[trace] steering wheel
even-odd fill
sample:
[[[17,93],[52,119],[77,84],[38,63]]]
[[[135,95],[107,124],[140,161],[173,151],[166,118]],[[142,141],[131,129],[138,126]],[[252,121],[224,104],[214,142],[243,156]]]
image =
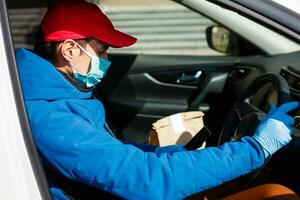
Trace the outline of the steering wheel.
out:
[[[278,105],[288,102],[290,97],[289,87],[285,79],[281,76],[277,74],[271,73],[265,73],[256,79],[249,85],[247,89],[243,91],[236,101],[231,109],[223,126],[222,132],[221,132],[218,145],[221,145],[226,142],[239,140],[243,136],[252,135],[261,119],[266,115],[266,113],[250,103],[249,98],[254,95],[257,91],[266,85],[270,83],[274,86],[274,88],[277,93],[277,99]]]
[[[221,133],[219,139],[218,145],[221,145],[226,142],[233,141],[238,141],[242,137],[248,135],[252,135],[255,131],[257,126],[262,119],[266,114],[266,113],[250,103],[249,98],[254,95],[257,91],[268,84],[272,84],[272,85],[277,93],[277,104],[280,105],[289,101],[290,96],[289,87],[285,79],[281,76],[277,74],[271,73],[265,73],[253,81],[246,90],[243,91],[234,104],[229,113],[225,122]],[[261,168],[243,177],[248,182],[254,178],[261,170]]]

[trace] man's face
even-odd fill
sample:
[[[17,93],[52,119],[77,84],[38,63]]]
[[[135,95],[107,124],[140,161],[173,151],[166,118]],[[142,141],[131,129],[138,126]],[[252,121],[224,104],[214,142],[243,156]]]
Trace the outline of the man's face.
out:
[[[80,72],[78,73],[86,74],[90,71],[91,65],[91,58],[84,52],[78,47],[78,43],[73,40],[69,39],[60,44],[60,51],[63,58],[69,63],[73,66],[75,71]],[[89,53],[94,56],[100,57],[104,59],[108,59],[107,54],[107,52],[108,46],[101,42],[95,39],[91,39],[86,44],[84,48]]]
[[[85,50],[88,52],[92,55],[103,58],[104,59],[108,59],[107,54],[107,52],[108,46],[98,41],[98,40],[93,39],[86,43]],[[73,64],[75,65],[76,71],[84,74],[88,73],[90,70],[91,64],[91,58],[78,48],[78,46],[75,46],[81,51],[78,57],[74,59]]]

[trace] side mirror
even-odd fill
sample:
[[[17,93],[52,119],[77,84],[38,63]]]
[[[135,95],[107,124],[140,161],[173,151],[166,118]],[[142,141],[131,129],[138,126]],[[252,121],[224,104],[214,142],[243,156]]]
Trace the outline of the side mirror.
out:
[[[209,27],[206,29],[206,36],[207,42],[209,47],[214,50],[225,54],[234,55],[238,53],[239,51],[239,40],[237,35],[226,28],[222,26],[218,25],[214,25]]]

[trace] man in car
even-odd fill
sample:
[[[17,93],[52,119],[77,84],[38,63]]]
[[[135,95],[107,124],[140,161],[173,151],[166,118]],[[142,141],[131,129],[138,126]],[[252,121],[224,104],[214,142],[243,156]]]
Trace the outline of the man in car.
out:
[[[92,93],[93,88],[102,80],[111,63],[107,59],[107,47],[122,47],[129,46],[135,43],[136,39],[115,29],[110,21],[96,5],[79,0],[68,1],[64,0],[48,10],[42,22],[42,28],[44,44],[39,48],[39,54],[25,49],[20,49],[16,54],[25,101],[34,139],[48,173],[50,189],[53,199],[66,199],[70,196],[82,199],[96,199],[113,198],[112,195],[128,199],[179,199],[213,187],[252,171],[262,166],[265,160],[291,140],[292,128],[294,121],[292,117],[288,116],[287,112],[296,108],[299,104],[295,102],[284,104],[277,108],[273,107],[252,136],[243,137],[239,142],[230,142],[218,147],[211,147],[201,150],[187,151],[181,146],[158,147],[151,145],[145,145],[131,144],[117,139],[109,129],[105,120],[105,111],[101,102],[93,98]]]

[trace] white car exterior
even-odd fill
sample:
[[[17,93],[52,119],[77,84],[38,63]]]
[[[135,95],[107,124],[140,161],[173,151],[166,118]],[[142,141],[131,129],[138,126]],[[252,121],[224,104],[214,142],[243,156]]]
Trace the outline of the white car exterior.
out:
[[[5,19],[1,18],[0,21],[0,72],[1,76],[0,81],[0,139],[1,143],[0,148],[0,156],[1,160],[0,169],[0,199],[5,200],[35,200],[42,199],[38,187],[31,164],[28,152],[26,148],[20,124],[20,115],[17,109],[12,83],[13,81],[9,71],[11,66],[8,65],[7,52],[4,44],[10,42],[4,36],[3,24]]]

